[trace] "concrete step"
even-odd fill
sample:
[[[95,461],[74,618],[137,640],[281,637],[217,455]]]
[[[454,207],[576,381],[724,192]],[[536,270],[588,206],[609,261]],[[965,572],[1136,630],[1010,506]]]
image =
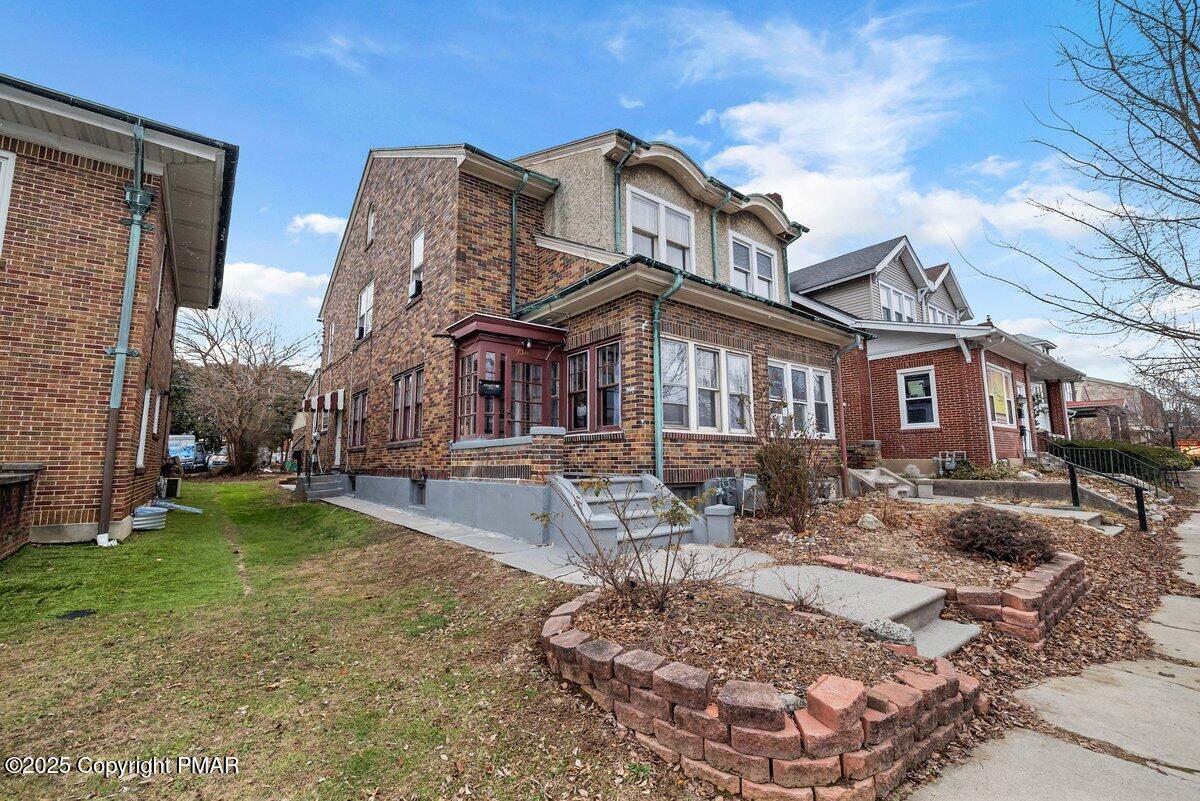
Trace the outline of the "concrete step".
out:
[[[660,549],[675,545],[682,545],[691,543],[693,530],[690,526],[671,531],[664,525],[659,527],[657,531],[652,534],[648,530],[641,532],[633,531],[631,535],[622,534],[618,540],[617,545],[619,552],[629,552],[635,544],[640,548]]]
[[[944,596],[914,601],[908,608],[900,608],[888,617],[892,620],[907,626],[915,631],[940,620],[940,616],[945,606]]]
[[[309,500],[321,500],[319,499],[343,496],[347,494],[341,486],[335,486],[333,487],[308,489],[306,493]]]
[[[638,491],[621,494],[614,493],[613,498],[599,497],[589,493],[583,495],[584,500],[592,509],[594,514],[613,514],[617,511],[623,511],[629,513],[641,511],[649,511],[651,507],[651,501],[656,497],[655,493]]]
[[[938,619],[930,622],[913,631],[919,656],[932,658],[950,655],[958,650],[981,632],[980,625],[959,623],[955,621]]]

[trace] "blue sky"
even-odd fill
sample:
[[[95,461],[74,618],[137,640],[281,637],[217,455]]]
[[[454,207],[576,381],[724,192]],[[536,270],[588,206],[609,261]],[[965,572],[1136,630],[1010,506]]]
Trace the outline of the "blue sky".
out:
[[[1,71],[236,143],[241,153],[229,251],[227,295],[264,305],[289,333],[316,330],[315,312],[367,151],[371,147],[467,141],[508,158],[615,126],[680,144],[717,176],[741,188],[782,192],[789,215],[813,228],[789,253],[792,268],[907,232],[926,265],[952,261],[979,318],[1058,341],[1060,356],[1091,373],[1120,379],[1125,369],[1114,353],[1140,344],[1072,336],[1056,331],[1048,308],[974,272],[963,260],[1043,286],[1046,278],[989,240],[1019,241],[1047,252],[1062,252],[1078,235],[1029,209],[1026,198],[1053,200],[1084,190],[1033,138],[1045,135],[1033,116],[1076,98],[1054,52],[1057,25],[1090,30],[1087,6],[1071,2],[686,4],[561,3],[540,7],[516,2],[431,5],[296,2],[285,6],[211,3],[158,6],[43,3],[36,14],[12,15],[0,29]]]

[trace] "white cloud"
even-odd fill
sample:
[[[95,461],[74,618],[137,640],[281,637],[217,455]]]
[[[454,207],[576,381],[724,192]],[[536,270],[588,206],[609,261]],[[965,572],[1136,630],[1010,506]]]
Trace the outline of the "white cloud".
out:
[[[1004,177],[1024,165],[1022,161],[1013,159],[1008,159],[1002,156],[993,154],[965,168],[964,172],[974,173],[999,178]]]
[[[224,294],[229,298],[255,302],[268,303],[277,308],[283,302],[297,302],[309,308],[319,307],[329,276],[324,274],[315,275],[299,271],[291,271],[252,262],[233,262],[226,265],[224,276]]]
[[[333,235],[340,236],[343,232],[347,222],[347,218],[317,213],[310,213],[293,216],[287,227],[287,232],[296,233],[307,231],[320,235]]]
[[[707,151],[711,146],[711,142],[688,134],[680,134],[671,129],[668,129],[657,133],[648,138],[652,141],[664,141],[675,145],[685,150],[692,150]]]
[[[347,71],[358,74],[365,74],[368,70],[368,61],[386,54],[389,49],[369,38],[353,38],[343,34],[332,34],[321,41],[296,47],[293,51],[296,55],[306,58],[322,58],[330,61]]]
[[[719,115],[715,108],[708,108],[696,121],[698,125],[707,125],[711,124],[719,119]]]
[[[644,101],[621,94],[617,100],[623,109],[634,109],[646,106],[645,105]]]

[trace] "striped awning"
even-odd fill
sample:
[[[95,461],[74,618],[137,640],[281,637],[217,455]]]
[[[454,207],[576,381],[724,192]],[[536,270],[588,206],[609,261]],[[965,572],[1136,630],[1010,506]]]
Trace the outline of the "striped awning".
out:
[[[315,411],[318,412],[332,412],[344,409],[344,389],[339,389],[313,397],[305,398],[303,404],[303,410],[307,412]]]

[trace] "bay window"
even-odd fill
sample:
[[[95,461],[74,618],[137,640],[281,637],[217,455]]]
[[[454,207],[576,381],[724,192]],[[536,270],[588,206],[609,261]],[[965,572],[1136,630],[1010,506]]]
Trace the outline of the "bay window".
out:
[[[832,406],[832,377],[830,371],[809,366],[776,361],[768,363],[769,395],[772,415],[778,423],[788,426],[795,432],[805,431],[811,435],[827,438],[834,436],[834,424]]]
[[[901,429],[937,428],[939,424],[937,407],[935,373],[932,366],[897,370],[897,381],[899,396]]]
[[[683,209],[645,192],[628,187],[627,192],[628,224],[628,249],[631,254],[645,256],[684,270],[694,270],[693,244],[694,234],[694,219],[692,214]]]
[[[1011,373],[1007,370],[989,365],[987,369],[987,382],[989,415],[993,423],[1004,426],[1015,426],[1016,421],[1014,396]]]
[[[753,241],[736,234],[731,234],[730,283],[737,289],[774,300],[775,262],[775,253],[773,248]]]
[[[749,433],[752,429],[751,361],[749,355],[680,340],[662,339],[661,351],[663,423],[666,428],[704,432]]]
[[[879,282],[880,301],[882,317],[885,320],[915,322],[915,297],[911,294],[899,290],[883,282]]]

